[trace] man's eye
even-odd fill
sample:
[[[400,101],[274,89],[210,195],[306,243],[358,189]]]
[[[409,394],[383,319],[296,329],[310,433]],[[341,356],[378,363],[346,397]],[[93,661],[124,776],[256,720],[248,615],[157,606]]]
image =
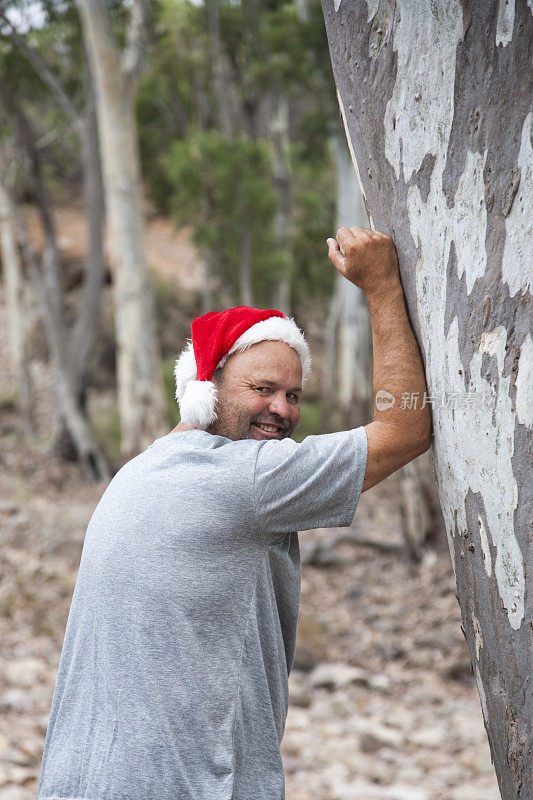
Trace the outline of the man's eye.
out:
[[[294,402],[298,403],[300,398],[298,397],[300,396],[294,393],[288,393],[286,397],[292,401],[290,402]]]
[[[264,393],[270,391],[269,387],[255,387],[256,391]]]

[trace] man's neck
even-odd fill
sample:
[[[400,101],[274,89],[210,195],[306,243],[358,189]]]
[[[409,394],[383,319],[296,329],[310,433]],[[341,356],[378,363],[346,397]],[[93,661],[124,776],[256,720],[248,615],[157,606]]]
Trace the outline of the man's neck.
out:
[[[179,422],[177,426],[171,431],[172,433],[177,432],[181,432],[193,430],[198,429],[193,426],[183,422]]]

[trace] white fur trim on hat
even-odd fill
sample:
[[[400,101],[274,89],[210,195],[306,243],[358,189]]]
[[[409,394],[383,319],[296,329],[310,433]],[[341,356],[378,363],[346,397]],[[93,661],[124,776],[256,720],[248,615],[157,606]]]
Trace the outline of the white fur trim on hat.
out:
[[[301,331],[292,318],[274,316],[253,325],[242,334],[225,356],[220,361],[216,368],[222,367],[231,354],[242,351],[255,344],[268,340],[285,342],[295,350],[300,358],[302,369],[302,381],[307,378],[311,370],[311,360],[308,345]]]

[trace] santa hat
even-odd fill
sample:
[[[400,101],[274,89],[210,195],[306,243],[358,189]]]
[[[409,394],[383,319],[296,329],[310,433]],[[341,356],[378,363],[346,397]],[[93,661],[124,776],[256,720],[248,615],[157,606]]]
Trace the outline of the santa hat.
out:
[[[216,420],[216,388],[211,378],[216,369],[222,367],[231,354],[244,350],[254,344],[269,340],[285,342],[295,350],[301,360],[303,381],[308,375],[311,368],[309,349],[304,337],[294,320],[273,309],[263,310],[243,306],[219,312],[210,312],[195,319],[192,324],[192,338],[176,361],[174,371],[176,383],[176,398],[179,402],[181,421],[204,430]]]

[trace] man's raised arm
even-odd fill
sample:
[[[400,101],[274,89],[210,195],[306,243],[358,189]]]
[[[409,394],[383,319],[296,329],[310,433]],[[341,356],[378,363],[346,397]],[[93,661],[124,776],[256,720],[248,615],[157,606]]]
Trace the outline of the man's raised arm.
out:
[[[367,466],[362,491],[370,488],[429,448],[431,439],[431,418],[429,404],[422,408],[422,399],[427,389],[421,355],[408,318],[400,279],[396,252],[391,239],[385,234],[356,227],[339,229],[336,239],[328,238],[329,258],[340,273],[364,292],[369,306],[372,327],[373,361],[374,421],[365,426],[368,440]],[[400,402],[404,393],[419,399],[414,408]]]

